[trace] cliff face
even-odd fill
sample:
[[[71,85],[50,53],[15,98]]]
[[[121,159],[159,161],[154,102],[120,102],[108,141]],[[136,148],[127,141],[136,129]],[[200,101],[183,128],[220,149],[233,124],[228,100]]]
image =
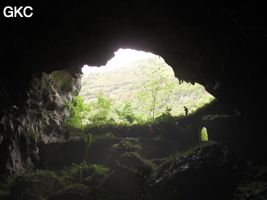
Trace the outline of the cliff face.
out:
[[[28,93],[28,100],[26,101],[18,107],[14,105],[13,107],[4,110],[4,115],[1,122],[0,144],[1,152],[1,173],[7,173],[11,174],[24,172],[26,168],[34,164],[38,167],[39,157],[39,148],[36,146],[38,142],[47,143],[58,141],[65,141],[64,128],[63,124],[70,115],[70,110],[67,104],[71,102],[73,97],[77,96],[80,90],[80,74],[73,74],[72,69],[65,69],[67,70],[56,71],[49,74],[43,73],[34,76],[30,85]]]

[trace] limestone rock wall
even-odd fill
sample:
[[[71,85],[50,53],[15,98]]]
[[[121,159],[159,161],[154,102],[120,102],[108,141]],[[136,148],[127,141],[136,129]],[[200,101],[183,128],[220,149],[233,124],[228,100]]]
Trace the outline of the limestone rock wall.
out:
[[[77,96],[81,87],[80,79],[81,75],[75,72],[75,68],[68,68],[67,70],[55,71],[49,74],[44,72],[33,76],[29,91],[27,91],[28,99],[25,101],[23,106],[18,107],[15,105],[5,110],[1,120],[0,139],[0,155],[1,163],[0,165],[1,173],[6,173],[11,174],[24,172],[26,168],[34,165],[38,165],[39,161],[39,154],[38,143],[43,143],[60,142],[65,140],[65,130],[64,123],[70,115],[70,110],[67,104],[72,101],[73,97]]]
[[[81,88],[80,80],[81,76],[78,74],[73,74],[70,68],[66,70],[57,71],[50,73],[52,74],[42,73],[40,77],[35,76],[32,81],[32,88],[30,91],[30,97],[27,103],[29,108],[29,111],[35,113],[34,115],[38,118],[38,124],[32,124],[37,127],[31,127],[31,129],[34,129],[40,133],[41,133],[42,138],[41,138],[44,143],[49,143],[54,141],[58,141],[60,137],[64,141],[64,128],[63,124],[70,115],[70,110],[67,104],[72,101],[73,97],[77,96]]]

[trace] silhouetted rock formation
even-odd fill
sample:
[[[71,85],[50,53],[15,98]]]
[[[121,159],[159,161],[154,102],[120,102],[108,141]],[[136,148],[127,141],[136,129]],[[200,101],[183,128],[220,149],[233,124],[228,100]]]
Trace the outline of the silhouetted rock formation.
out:
[[[216,199],[221,200],[230,199],[230,198],[235,190],[243,172],[244,161],[237,147],[226,143],[214,143],[213,145],[205,147],[201,147],[195,150],[190,155],[177,158],[174,162],[168,163],[163,166],[161,171],[157,175],[154,187],[154,192],[161,197],[178,189],[179,194],[178,199],[184,200],[189,199],[205,199],[209,200]]]

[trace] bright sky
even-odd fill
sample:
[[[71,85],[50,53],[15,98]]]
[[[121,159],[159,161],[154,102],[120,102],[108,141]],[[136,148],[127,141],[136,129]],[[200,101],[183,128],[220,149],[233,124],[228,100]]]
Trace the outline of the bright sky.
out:
[[[156,55],[154,55],[154,54],[141,51],[138,51],[130,49],[119,49],[116,53],[115,51],[115,56],[110,60],[108,62],[106,65],[107,66],[95,67],[84,65],[82,71],[85,77],[86,76],[90,73],[101,72],[112,70],[112,69],[121,67],[128,63],[142,59],[148,58]]]

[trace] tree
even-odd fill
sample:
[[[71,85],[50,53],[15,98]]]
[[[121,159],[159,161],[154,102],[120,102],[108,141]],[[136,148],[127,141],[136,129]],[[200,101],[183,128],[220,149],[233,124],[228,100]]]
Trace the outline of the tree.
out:
[[[133,123],[136,119],[135,115],[134,114],[132,109],[132,105],[131,102],[128,101],[126,102],[125,103],[121,111],[120,111],[117,109],[115,109],[115,111],[119,117],[120,120],[130,123]]]
[[[143,91],[139,92],[138,97],[139,99],[148,103],[147,110],[149,111],[148,120],[149,118],[153,120],[154,120],[156,115],[156,106],[159,100],[160,93],[165,93],[161,96],[165,95],[165,103],[167,103],[166,100],[170,98],[170,93],[174,86],[174,82],[166,82],[169,80],[167,74],[166,76],[163,69],[159,67],[159,68],[155,70],[150,74],[148,75],[149,79],[148,78],[149,81],[144,87]]]
[[[110,114],[111,108],[114,104],[114,99],[113,99],[105,94],[104,93],[100,93],[94,96],[98,99],[90,104],[90,105],[93,111],[94,109],[95,113],[90,116],[89,119],[90,121],[95,122],[107,122],[111,120],[111,118],[109,118]]]

